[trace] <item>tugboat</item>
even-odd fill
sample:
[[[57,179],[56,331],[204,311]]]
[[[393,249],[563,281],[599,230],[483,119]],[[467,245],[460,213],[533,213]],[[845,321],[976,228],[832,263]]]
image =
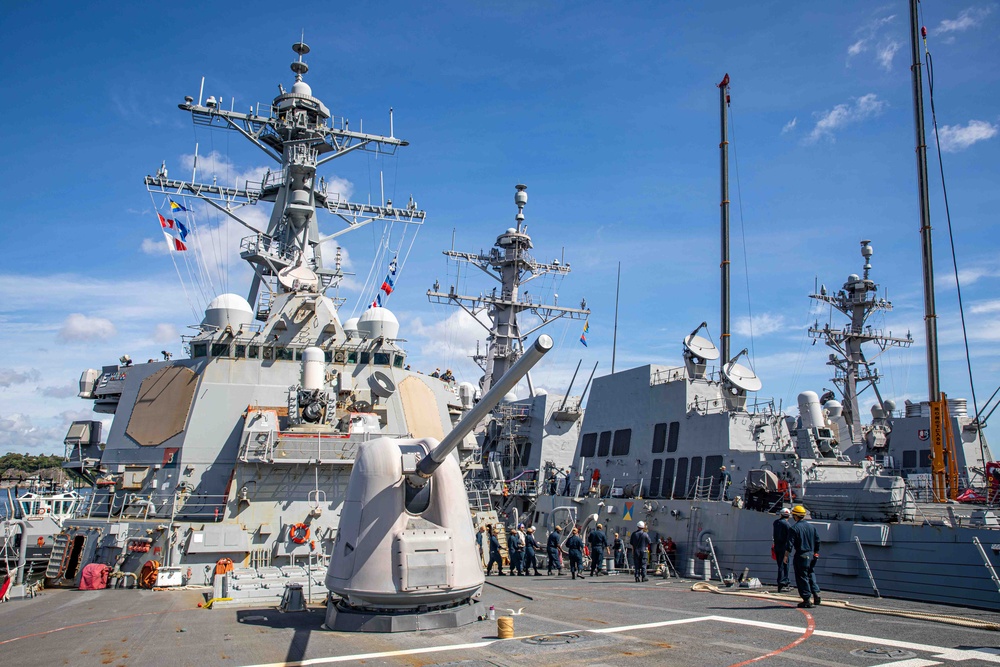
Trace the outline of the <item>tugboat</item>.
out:
[[[295,43],[294,83],[270,102],[242,112],[224,108],[220,98],[186,97],[179,106],[197,125],[235,131],[276,162],[261,180],[236,187],[169,178],[165,165],[144,180],[175,258],[199,243],[196,221],[200,211],[218,210],[252,232],[239,241],[240,256],[254,271],[247,295],[223,293],[211,300],[193,334],[183,338],[188,358],[134,363],[129,359],[82,374],[79,392],[101,412],[115,415],[105,443],[77,437],[65,465],[97,483],[94,496],[83,515],[67,521],[57,539],[45,574],[52,585],[74,585],[89,562],[110,565],[112,578],[139,575],[149,585],[210,584],[216,570],[231,571],[229,589],[218,594],[239,603],[278,600],[288,584],[300,584],[311,600],[326,597],[325,573],[339,525],[348,480],[358,446],[375,437],[442,438],[471,406],[471,397],[463,405],[453,385],[408,369],[398,320],[385,305],[405,269],[400,234],[384,234],[373,271],[387,278],[366,297],[370,305],[359,317],[342,320],[337,290],[344,276],[340,247],[330,248],[345,231],[382,226],[414,230],[427,217],[412,199],[404,206],[350,202],[319,171],[327,163],[353,153],[392,154],[409,143],[393,137],[355,131],[320,100],[305,81],[307,44]],[[261,230],[239,214],[242,206],[272,204],[267,226]],[[347,224],[342,231],[322,233],[320,216]],[[471,438],[458,447],[467,453],[473,447]]]

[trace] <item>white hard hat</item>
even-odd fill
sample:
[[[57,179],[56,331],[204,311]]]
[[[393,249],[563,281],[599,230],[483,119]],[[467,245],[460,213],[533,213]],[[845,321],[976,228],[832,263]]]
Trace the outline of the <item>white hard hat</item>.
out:
[[[645,528],[645,523],[642,521],[638,521],[637,523],[637,527],[638,529],[642,529]]]
[[[783,508],[780,513],[783,516],[788,516],[791,514],[791,510],[788,508]]]

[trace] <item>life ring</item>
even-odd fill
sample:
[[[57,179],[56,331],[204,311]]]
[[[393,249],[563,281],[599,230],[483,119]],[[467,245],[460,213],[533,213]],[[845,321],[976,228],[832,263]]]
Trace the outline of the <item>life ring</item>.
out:
[[[289,536],[292,542],[299,544],[303,544],[310,539],[310,530],[309,526],[303,523],[298,523],[290,527]]]

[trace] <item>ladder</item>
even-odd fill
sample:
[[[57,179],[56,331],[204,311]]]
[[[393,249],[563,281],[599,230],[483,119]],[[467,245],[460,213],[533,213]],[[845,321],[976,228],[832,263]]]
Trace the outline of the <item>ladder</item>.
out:
[[[59,579],[65,570],[69,552],[67,548],[68,542],[68,537],[66,533],[60,532],[56,537],[50,554],[45,575],[46,579]]]

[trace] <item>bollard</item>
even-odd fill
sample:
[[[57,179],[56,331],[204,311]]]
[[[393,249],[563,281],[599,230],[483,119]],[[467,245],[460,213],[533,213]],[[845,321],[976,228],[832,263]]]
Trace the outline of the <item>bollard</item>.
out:
[[[499,617],[497,620],[497,629],[498,638],[503,639],[509,639],[513,637],[514,633],[514,618],[509,616],[507,617]]]

